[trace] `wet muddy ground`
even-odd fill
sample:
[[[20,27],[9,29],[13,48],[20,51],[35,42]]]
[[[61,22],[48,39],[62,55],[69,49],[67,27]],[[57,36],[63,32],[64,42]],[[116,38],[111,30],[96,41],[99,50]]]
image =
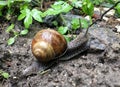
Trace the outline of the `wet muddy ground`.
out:
[[[100,26],[96,29],[103,29],[101,37],[100,36],[96,37],[96,38],[100,39],[105,37],[108,36],[112,38],[116,38],[113,41],[113,39],[107,40],[109,41],[104,43],[106,43],[106,45],[105,49],[101,50],[96,50],[92,49],[88,50],[80,55],[76,56],[74,59],[57,64],[53,67],[46,73],[42,75],[39,73],[27,76],[21,77],[21,72],[29,66],[30,66],[35,59],[32,54],[31,51],[31,42],[32,38],[34,35],[39,29],[31,29],[29,35],[21,37],[19,37],[16,41],[14,45],[10,46],[7,45],[6,41],[9,37],[9,35],[5,31],[6,26],[8,26],[8,24],[2,23],[0,25],[0,69],[4,70],[10,74],[10,78],[6,80],[0,78],[1,82],[0,87],[48,87],[120,87],[120,34],[115,32],[111,28],[112,25],[107,26],[107,28],[106,28],[104,23],[103,22],[104,26]],[[113,32],[110,36],[105,33],[104,29],[109,29]],[[116,39],[115,43],[114,45],[114,41]],[[96,27],[92,27],[95,29]],[[93,47],[95,46],[90,45]]]

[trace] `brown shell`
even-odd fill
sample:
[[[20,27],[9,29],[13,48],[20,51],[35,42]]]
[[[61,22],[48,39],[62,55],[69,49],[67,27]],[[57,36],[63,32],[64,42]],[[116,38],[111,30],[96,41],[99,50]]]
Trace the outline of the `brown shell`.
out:
[[[32,41],[32,52],[35,57],[40,61],[43,62],[47,62],[53,59],[57,56],[59,56],[63,53],[64,53],[67,48],[67,43],[64,37],[62,36],[64,35],[62,35],[56,31],[51,29],[46,29],[39,31],[34,37]]]

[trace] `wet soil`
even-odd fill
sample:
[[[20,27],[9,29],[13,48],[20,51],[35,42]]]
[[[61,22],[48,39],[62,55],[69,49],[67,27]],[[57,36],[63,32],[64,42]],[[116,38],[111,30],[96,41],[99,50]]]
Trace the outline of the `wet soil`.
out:
[[[115,35],[115,36],[111,38],[118,38],[116,42],[118,47],[116,48],[115,49],[116,45],[112,44],[115,42],[113,41],[109,42],[111,43],[105,44],[107,45],[106,49],[99,51],[94,50],[96,51],[89,50],[77,56],[73,59],[68,61],[62,62],[61,62],[50,69],[49,71],[42,75],[39,73],[27,76],[22,77],[21,74],[22,71],[32,64],[33,61],[35,61],[35,59],[31,52],[31,42],[32,38],[37,31],[40,30],[39,26],[34,26],[37,28],[35,29],[31,29],[29,35],[21,37],[19,37],[16,41],[14,45],[10,46],[7,45],[6,41],[9,37],[10,35],[5,32],[6,26],[8,26],[9,25],[5,23],[1,23],[0,26],[0,69],[1,69],[9,73],[10,74],[10,78],[6,80],[0,78],[2,85],[0,84],[2,87],[120,87],[120,41],[119,43],[120,38],[120,34],[115,32],[114,31],[112,35]],[[108,25],[110,26],[106,28],[106,27],[102,25],[97,29],[111,29],[109,28],[113,25]],[[104,35],[104,30],[103,33],[101,36]]]

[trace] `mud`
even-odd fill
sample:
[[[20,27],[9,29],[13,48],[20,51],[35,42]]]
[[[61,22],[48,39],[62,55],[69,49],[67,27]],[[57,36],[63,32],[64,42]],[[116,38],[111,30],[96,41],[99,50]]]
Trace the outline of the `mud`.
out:
[[[14,45],[10,46],[7,45],[6,41],[9,37],[9,33],[8,35],[4,30],[7,25],[3,26],[5,27],[0,27],[0,69],[4,70],[10,74],[10,78],[6,80],[1,79],[2,85],[4,87],[120,87],[120,41],[120,34],[116,35],[117,34],[113,31],[110,35],[106,33],[106,29],[111,32],[111,29],[104,27],[97,27],[97,29],[103,30],[102,31],[102,35],[97,35],[91,36],[98,39],[100,43],[104,42],[105,46],[102,50],[98,49],[97,50],[91,49],[77,56],[74,59],[57,64],[49,70],[49,71],[42,75],[40,73],[34,74],[24,77],[21,76],[21,72],[29,66],[30,66],[35,59],[32,54],[31,51],[31,42],[32,38],[34,35],[39,29],[31,29],[29,35],[21,37],[18,38]],[[105,37],[108,37],[106,38],[111,40],[105,40],[104,36]],[[1,24],[2,26],[5,24]],[[104,41],[109,41],[107,42]]]

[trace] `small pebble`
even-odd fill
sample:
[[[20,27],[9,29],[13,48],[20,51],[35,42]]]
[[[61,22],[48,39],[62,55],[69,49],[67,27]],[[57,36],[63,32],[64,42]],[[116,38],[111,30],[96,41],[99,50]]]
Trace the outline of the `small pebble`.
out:
[[[120,33],[120,25],[118,25],[114,27],[117,28],[117,32]]]
[[[108,21],[110,19],[107,17],[103,17],[103,20]]]
[[[115,19],[120,22],[120,18]]]
[[[115,10],[111,10],[105,15],[109,16],[113,16],[115,14]],[[104,11],[106,11],[110,8],[103,8]]]

